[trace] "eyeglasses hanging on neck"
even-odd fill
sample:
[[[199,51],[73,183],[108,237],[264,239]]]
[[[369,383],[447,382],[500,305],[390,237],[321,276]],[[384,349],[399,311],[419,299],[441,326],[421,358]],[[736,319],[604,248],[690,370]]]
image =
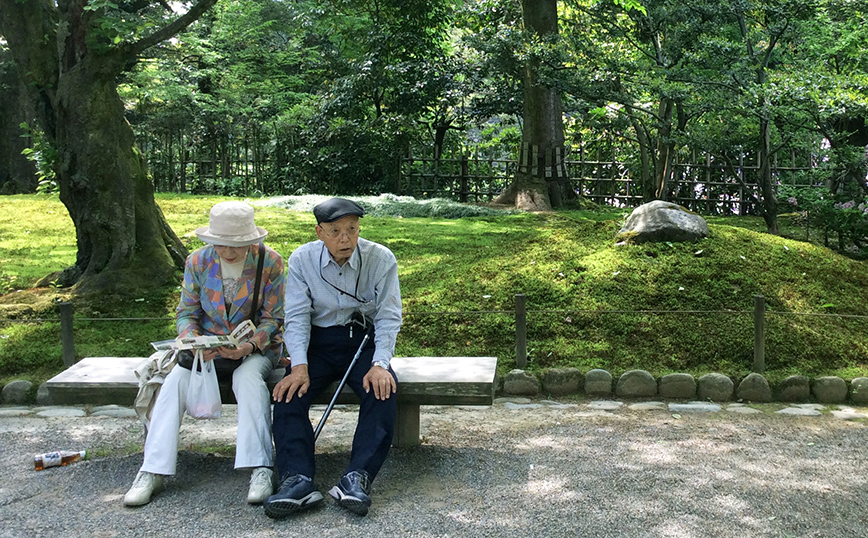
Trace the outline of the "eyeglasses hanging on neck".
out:
[[[345,295],[357,301],[362,304],[366,304],[371,302],[370,300],[362,299],[356,295],[360,279],[362,267],[362,256],[360,250],[358,253],[359,260],[359,264],[354,292],[352,293],[342,289],[327,280],[324,276],[322,270],[322,263],[320,263],[320,275],[322,280],[343,295]],[[320,260],[322,259],[322,255],[325,248],[323,244],[321,251]]]

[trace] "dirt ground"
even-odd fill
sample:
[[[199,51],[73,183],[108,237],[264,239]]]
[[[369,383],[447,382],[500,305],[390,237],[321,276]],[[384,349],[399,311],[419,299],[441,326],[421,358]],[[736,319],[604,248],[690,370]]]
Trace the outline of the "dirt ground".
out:
[[[754,416],[727,412],[674,415],[666,410],[595,410],[583,402],[511,410],[501,401],[490,407],[423,407],[421,446],[394,449],[373,487],[374,505],[366,519],[346,514],[327,498],[320,508],[279,522],[266,518],[261,507],[245,504],[248,473],[233,470],[232,449],[235,433],[234,406],[227,406],[224,418],[214,421],[184,420],[178,473],[149,505],[134,510],[123,507],[122,498],[141,463],[142,426],[135,418],[85,417],[78,418],[0,417],[0,536],[300,536],[433,537],[488,536],[545,537],[561,536],[614,537],[861,537],[868,536],[868,430],[864,421],[845,421],[828,416],[802,417],[776,415],[771,407]],[[324,429],[317,449],[318,483],[323,494],[337,481],[347,460],[356,418],[356,407],[337,408]],[[60,448],[91,450],[93,458],[64,468],[33,471],[32,454]]]

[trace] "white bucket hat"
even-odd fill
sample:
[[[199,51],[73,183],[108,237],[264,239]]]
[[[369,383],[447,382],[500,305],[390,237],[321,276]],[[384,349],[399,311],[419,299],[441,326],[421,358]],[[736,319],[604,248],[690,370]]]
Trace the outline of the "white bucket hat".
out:
[[[234,201],[216,203],[210,210],[209,226],[196,229],[195,233],[203,242],[215,245],[238,247],[251,245],[260,243],[269,233],[264,229],[255,225],[253,208],[246,203]]]

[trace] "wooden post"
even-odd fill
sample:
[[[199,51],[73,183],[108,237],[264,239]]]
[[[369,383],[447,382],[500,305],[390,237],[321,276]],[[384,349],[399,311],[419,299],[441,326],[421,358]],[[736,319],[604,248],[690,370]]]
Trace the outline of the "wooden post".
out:
[[[468,199],[468,187],[469,165],[467,153],[462,153],[460,168],[460,187],[459,199],[461,203],[466,203]]]
[[[71,303],[62,301],[59,305],[61,325],[62,358],[65,368],[72,366],[75,362],[74,334],[73,331],[73,311]]]
[[[763,373],[765,370],[765,361],[764,357],[765,349],[765,345],[764,334],[765,330],[764,323],[765,305],[764,296],[757,294],[754,298],[754,326],[755,330],[754,345],[754,362],[753,371],[757,373]]]
[[[518,368],[525,368],[527,363],[527,338],[526,315],[526,296],[523,294],[515,294],[515,300],[516,310],[515,314],[516,334],[516,360]]]

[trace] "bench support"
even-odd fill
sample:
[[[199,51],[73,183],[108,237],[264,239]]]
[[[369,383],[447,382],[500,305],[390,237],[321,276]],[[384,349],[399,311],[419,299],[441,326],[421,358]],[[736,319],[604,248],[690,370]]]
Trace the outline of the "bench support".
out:
[[[404,403],[399,402],[397,406],[397,412],[394,436],[392,446],[400,448],[420,445],[420,404]]]

